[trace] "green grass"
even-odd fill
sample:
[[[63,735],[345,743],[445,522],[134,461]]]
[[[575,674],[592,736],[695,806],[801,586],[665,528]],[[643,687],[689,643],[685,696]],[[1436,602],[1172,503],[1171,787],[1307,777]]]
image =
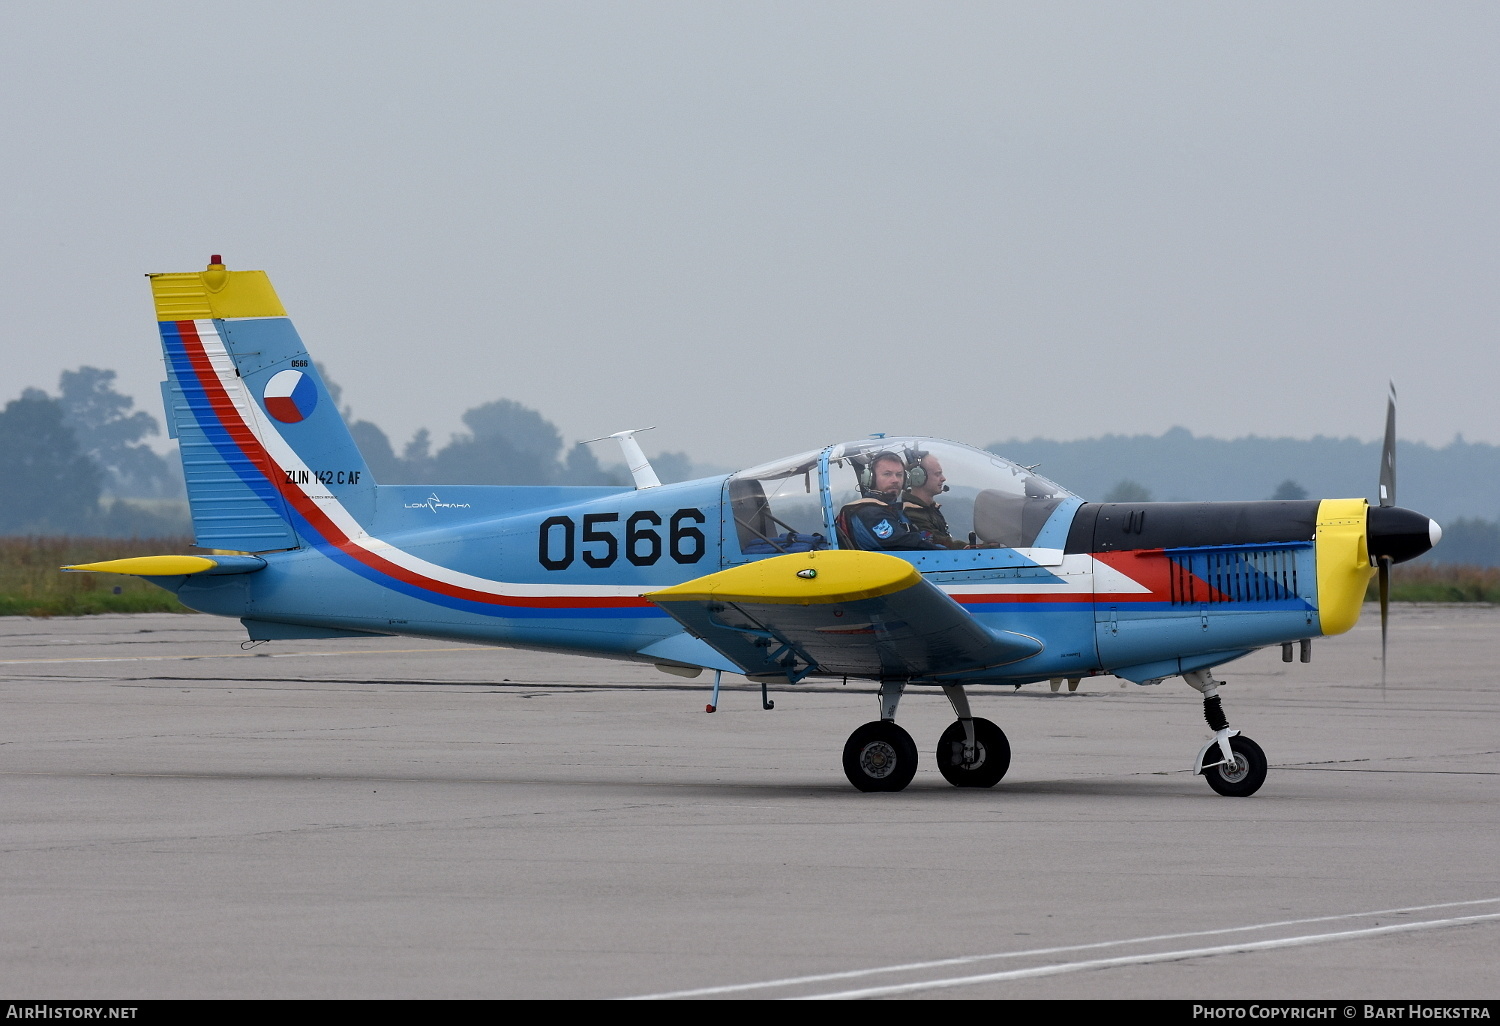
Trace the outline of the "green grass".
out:
[[[192,541],[189,537],[175,538],[131,539],[49,537],[0,537],[0,615],[51,616],[71,616],[107,613],[160,612],[193,612],[179,602],[175,595],[137,578],[115,574],[59,572],[59,566],[135,556],[192,552]]]
[[[1417,563],[1393,566],[1391,577],[1391,600],[1395,602],[1441,602],[1500,603],[1500,567],[1481,567],[1447,564]],[[1378,578],[1372,577],[1367,593],[1367,601],[1378,601]]]

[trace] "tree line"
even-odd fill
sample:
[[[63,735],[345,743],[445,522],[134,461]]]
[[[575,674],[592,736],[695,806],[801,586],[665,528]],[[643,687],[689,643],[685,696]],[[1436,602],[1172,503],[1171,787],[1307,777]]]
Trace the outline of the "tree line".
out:
[[[1255,437],[1225,439],[1197,436],[1179,426],[1158,435],[1113,435],[1069,441],[1034,438],[994,442],[986,448],[1024,465],[1039,464],[1039,472],[1083,497],[1098,501],[1124,479],[1136,482],[1158,500],[1210,501],[1268,499],[1288,478],[1312,497],[1376,497],[1381,442],[1346,438],[1317,437],[1310,439]],[[1444,446],[1402,440],[1397,443],[1398,502],[1447,524],[1461,518],[1493,520],[1500,515],[1500,446],[1455,438]]]
[[[179,461],[161,456],[145,441],[162,431],[158,419],[115,390],[116,371],[86,366],[61,373],[55,395],[29,387],[0,413],[0,535],[168,536],[190,533]],[[1109,436],[1070,442],[1036,439],[993,443],[989,449],[1030,466],[1086,498],[1098,501],[1202,500],[1368,496],[1375,489],[1380,445],[1351,439],[1200,438],[1175,427],[1161,436]],[[424,427],[397,450],[380,426],[341,405],[342,391],[320,364],[324,385],[343,414],[376,480],[382,484],[629,485],[631,479],[612,444],[566,446],[560,430],[539,412],[509,398],[473,406],[462,415],[463,429],[439,446]],[[1444,541],[1424,561],[1500,567],[1500,479],[1500,447],[1457,439],[1441,448],[1401,441],[1398,450],[1400,503],[1436,517],[1444,528]],[[725,472],[723,468],[697,464],[684,452],[663,452],[651,458],[657,474],[666,483]]]
[[[191,533],[179,461],[159,454],[144,440],[161,433],[160,421],[113,388],[117,372],[87,366],[61,373],[56,396],[30,387],[0,410],[0,535],[68,535],[161,537]],[[461,415],[465,428],[439,447],[423,427],[397,452],[384,430],[341,404],[342,390],[320,364],[318,369],[334,404],[340,407],[376,481],[385,484],[570,485],[629,485],[632,479],[613,446],[600,443],[606,462],[588,445],[565,446],[561,431],[539,412],[513,400],[500,399],[475,406]],[[662,452],[651,459],[663,483],[718,473],[717,468],[695,465],[685,452]]]
[[[441,447],[436,449],[430,432],[421,427],[398,453],[387,435],[374,421],[354,418],[352,408],[341,407],[354,440],[379,484],[557,485],[629,485],[632,480],[627,468],[619,461],[601,462],[595,449],[582,443],[566,447],[560,430],[537,411],[513,400],[501,398],[469,409],[460,416],[467,431],[456,433]],[[663,484],[719,472],[716,468],[698,465],[684,452],[661,452],[650,460]],[[321,363],[317,368],[334,403],[341,406],[342,391]],[[598,444],[607,459],[619,455],[612,441]]]
[[[1442,523],[1443,535],[1440,547],[1421,557],[1424,563],[1437,563],[1481,567],[1500,567],[1500,522],[1474,517],[1460,517]],[[1151,490],[1132,479],[1119,480],[1099,501],[1133,503],[1154,501]],[[1308,490],[1292,479],[1285,479],[1267,498],[1274,500],[1301,500],[1310,498]]]
[[[1197,436],[1178,426],[1159,436],[1109,436],[1071,441],[1014,439],[990,444],[990,450],[1027,465],[1038,464],[1038,471],[1087,499],[1111,502],[1293,499],[1364,496],[1375,501],[1381,444],[1350,438],[1301,439],[1249,437],[1229,440]],[[1500,446],[1455,439],[1445,446],[1398,441],[1398,503],[1438,519],[1445,533],[1440,545],[1422,558],[1423,562],[1492,567],[1500,562]]]
[[[29,386],[0,413],[0,534],[155,536],[185,533],[189,523],[180,501],[183,491],[181,468],[152,449],[143,439],[161,432],[158,420],[149,413],[133,409],[134,400],[114,390],[115,371],[86,366],[60,374],[57,396]]]

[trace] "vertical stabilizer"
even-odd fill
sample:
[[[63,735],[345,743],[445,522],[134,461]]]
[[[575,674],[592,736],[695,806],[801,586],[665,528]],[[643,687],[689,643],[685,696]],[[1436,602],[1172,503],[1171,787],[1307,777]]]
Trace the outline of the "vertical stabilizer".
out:
[[[264,271],[228,271],[216,255],[205,272],[150,275],[168,376],[163,392],[170,430],[178,439],[198,546],[257,553],[297,547],[309,524],[327,518],[318,505],[340,506],[340,515],[368,523],[376,484]],[[345,535],[364,531],[358,522],[339,525]]]

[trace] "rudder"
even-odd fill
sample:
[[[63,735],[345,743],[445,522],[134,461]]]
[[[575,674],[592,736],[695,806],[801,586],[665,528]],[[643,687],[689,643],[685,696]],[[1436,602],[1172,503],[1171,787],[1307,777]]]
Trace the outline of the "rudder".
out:
[[[355,519],[338,525],[343,534],[362,533],[372,511],[375,481],[264,271],[228,271],[216,255],[205,272],[150,275],[168,377],[162,388],[169,431],[178,440],[198,547],[254,553],[293,548],[324,533],[314,529],[329,515],[319,508],[320,497],[335,497],[340,519]]]

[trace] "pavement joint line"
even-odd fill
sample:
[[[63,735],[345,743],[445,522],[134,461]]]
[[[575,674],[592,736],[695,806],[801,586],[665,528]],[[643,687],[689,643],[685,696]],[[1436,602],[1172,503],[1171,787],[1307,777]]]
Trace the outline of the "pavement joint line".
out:
[[[1069,973],[1080,971],[1137,965],[1302,946],[1397,933],[1464,925],[1500,920],[1500,913],[1478,915],[1400,924],[1194,949],[1066,963],[996,973],[803,996],[800,1000],[844,1000],[891,995]]]
[[[1327,766],[1283,766],[1272,764],[1276,770],[1323,772],[1352,773],[1378,773],[1428,775],[1500,775],[1500,771],[1473,771],[1426,769],[1366,767],[1351,767],[1343,768]]]
[[[788,987],[890,973],[908,972],[987,961],[1067,953],[1130,945],[1329,922],[1500,903],[1500,897],[1494,897],[1279,921],[1243,926],[1155,935],[1082,944],[973,955],[749,983],[725,985],[635,996],[626,1000],[654,1000],[695,997]],[[1088,966],[1116,960],[1095,960],[1088,963],[1066,963],[1067,966]],[[945,984],[897,985],[917,989]],[[1242,944],[1229,946],[1224,950],[1249,950]],[[1500,918],[1499,913],[1478,918]],[[1158,958],[1154,956],[1128,956],[1132,958]],[[846,992],[843,997],[865,992]],[[1070,969],[1053,969],[1058,973]]]

